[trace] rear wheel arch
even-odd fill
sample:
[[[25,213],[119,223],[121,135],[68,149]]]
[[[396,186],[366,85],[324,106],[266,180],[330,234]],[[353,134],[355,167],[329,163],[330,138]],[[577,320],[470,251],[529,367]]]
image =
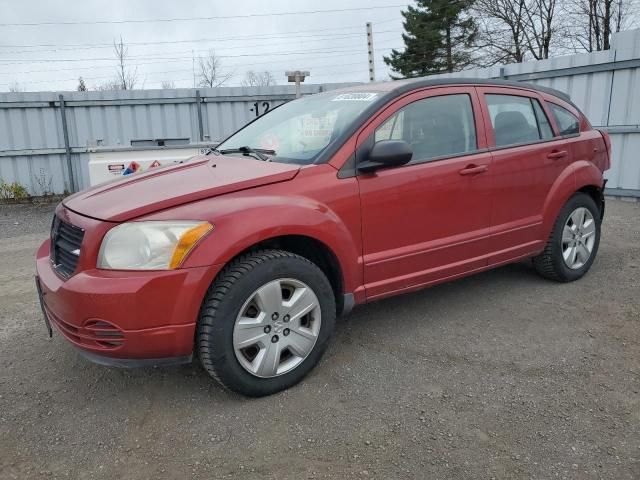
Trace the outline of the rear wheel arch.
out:
[[[604,193],[602,188],[596,185],[586,185],[579,188],[576,192],[581,192],[586,194],[590,196],[594,201],[598,207],[600,212],[600,220],[604,217],[605,204],[604,197]]]
[[[582,191],[576,191],[563,206],[554,222],[553,229],[549,234],[545,248],[540,254],[533,257],[533,264],[540,275],[546,278],[558,281],[565,282],[576,280],[584,275],[589,269],[596,256],[600,240],[600,226],[601,222],[598,214],[599,207],[589,193]],[[583,252],[582,262],[575,263],[576,258],[581,261],[579,253]],[[569,256],[573,251],[573,257]]]
[[[574,195],[579,192],[586,193],[593,199],[600,210],[601,218],[604,213],[604,199],[601,185],[603,181],[602,173],[593,163],[586,161],[578,161],[569,165],[558,177],[551,188],[549,192],[543,208],[543,228],[542,230],[543,238],[547,239],[561,210],[568,200]]]

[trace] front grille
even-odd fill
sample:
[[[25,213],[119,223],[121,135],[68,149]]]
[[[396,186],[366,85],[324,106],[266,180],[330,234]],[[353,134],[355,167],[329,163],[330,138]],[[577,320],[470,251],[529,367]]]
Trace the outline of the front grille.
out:
[[[71,276],[75,271],[77,267],[82,242],[84,235],[84,230],[80,228],[63,221],[56,215],[54,217],[51,229],[51,245],[50,256],[55,270],[65,278]]]

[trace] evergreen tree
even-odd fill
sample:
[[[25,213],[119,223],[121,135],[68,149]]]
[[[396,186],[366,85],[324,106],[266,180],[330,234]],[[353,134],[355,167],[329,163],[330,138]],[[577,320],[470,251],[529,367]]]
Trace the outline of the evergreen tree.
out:
[[[83,78],[81,77],[79,77],[79,83],[77,89],[79,91],[86,91],[88,90],[85,83]]]
[[[466,13],[475,0],[416,0],[417,8],[409,6],[407,10],[402,12],[404,19],[403,25],[406,33],[402,34],[406,49],[401,52],[394,49],[388,57],[384,57],[385,63],[390,66],[398,76],[391,75],[393,79],[459,71],[470,65],[472,61],[470,50],[475,41],[478,29],[474,19]]]

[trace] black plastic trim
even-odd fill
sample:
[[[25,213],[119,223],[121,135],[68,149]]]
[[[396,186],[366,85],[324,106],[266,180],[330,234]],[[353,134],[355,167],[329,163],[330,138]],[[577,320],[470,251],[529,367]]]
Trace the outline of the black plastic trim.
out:
[[[338,179],[352,178],[357,176],[356,163],[355,153],[349,157],[345,163],[340,169],[337,174]]]
[[[341,316],[348,315],[353,309],[355,305],[355,301],[354,294],[352,293],[345,293],[343,296],[343,307],[341,312],[340,313]]]
[[[75,348],[81,356],[94,363],[106,366],[122,368],[138,368],[143,367],[166,366],[191,363],[193,360],[193,354],[185,356],[171,357],[155,359],[125,359],[102,356],[82,349],[74,346]]]
[[[556,136],[551,138],[537,141],[535,142],[525,142],[500,146],[493,146],[486,149],[491,152],[505,150],[505,149],[516,148],[524,146],[530,146],[543,144],[561,140],[565,137]]]
[[[456,159],[461,157],[475,155],[492,151],[488,148],[483,148],[468,152],[463,152],[459,154],[435,157],[419,160],[412,160],[406,164],[398,166],[392,167],[385,167],[378,169],[381,170],[403,168],[430,163],[443,161],[451,159]],[[372,171],[357,171],[357,174],[362,175],[371,175]]]

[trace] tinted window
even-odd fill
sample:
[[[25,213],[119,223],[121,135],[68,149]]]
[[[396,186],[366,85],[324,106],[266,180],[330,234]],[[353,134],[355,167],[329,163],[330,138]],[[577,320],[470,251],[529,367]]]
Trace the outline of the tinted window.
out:
[[[414,153],[411,161],[418,161],[470,152],[477,150],[476,132],[470,96],[463,94],[433,97],[417,101],[402,108],[378,128],[375,133],[375,141],[391,139],[401,139],[407,141],[412,147]]]
[[[566,109],[555,104],[549,103],[553,115],[560,131],[560,135],[566,135],[579,133],[579,122],[577,118],[570,112]]]
[[[532,100],[534,111],[538,124],[539,132],[542,139],[548,139],[553,138],[554,135],[548,119],[545,113],[540,104],[537,100]]]
[[[496,147],[524,143],[531,143],[552,138],[553,134],[547,118],[538,101],[530,98],[511,95],[498,95],[488,94],[486,98],[491,120],[495,135]]]
[[[403,138],[404,109],[398,112],[390,118],[375,131],[375,141],[388,140],[393,139],[398,140]]]

